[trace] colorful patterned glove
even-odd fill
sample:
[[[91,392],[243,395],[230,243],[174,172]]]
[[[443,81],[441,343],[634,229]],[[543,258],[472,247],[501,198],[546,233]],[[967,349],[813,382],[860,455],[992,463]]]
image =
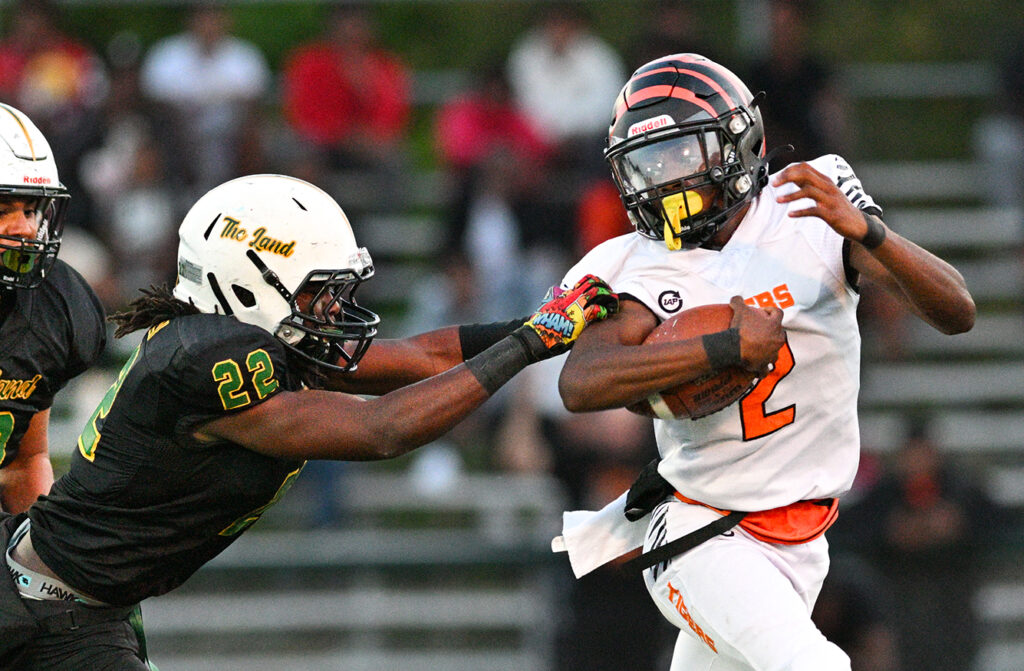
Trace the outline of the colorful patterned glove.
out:
[[[569,290],[553,287],[549,290],[544,302],[517,332],[524,336],[531,354],[539,361],[569,350],[587,324],[606,318],[618,311],[618,297],[603,280],[593,275],[586,275]]]

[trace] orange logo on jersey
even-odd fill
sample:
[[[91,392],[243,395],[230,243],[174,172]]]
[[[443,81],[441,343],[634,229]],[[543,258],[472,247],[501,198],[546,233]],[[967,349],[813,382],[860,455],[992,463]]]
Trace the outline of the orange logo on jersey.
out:
[[[760,293],[745,299],[745,303],[751,306],[763,308],[774,306],[782,309],[793,306],[795,302],[786,284],[785,283],[775,287],[770,291]]]
[[[2,370],[0,370],[0,400],[7,400],[11,399],[20,400],[27,400],[34,392],[38,383],[42,376],[38,374],[29,380],[13,379],[6,380],[2,379]]]
[[[668,583],[669,595],[669,600],[683,619],[697,636],[702,641],[714,651],[717,652],[715,644],[712,638],[706,634],[698,624],[694,621],[685,604],[680,591],[674,588],[671,583]]]

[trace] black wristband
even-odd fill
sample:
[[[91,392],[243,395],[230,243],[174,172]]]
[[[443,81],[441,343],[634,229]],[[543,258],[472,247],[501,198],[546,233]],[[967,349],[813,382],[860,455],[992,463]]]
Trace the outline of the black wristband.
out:
[[[530,317],[524,317],[515,320],[482,324],[475,324],[459,325],[458,332],[463,361],[476,356],[512,333],[524,323]]]
[[[532,359],[527,343],[515,332],[494,344],[484,351],[465,361],[465,365],[473,374],[488,393],[492,395],[520,371],[536,359]]]
[[[740,339],[738,329],[730,328],[725,330],[705,335],[701,339],[712,370],[716,370],[736,366],[742,366],[742,361],[740,347]]]
[[[869,250],[873,250],[880,246],[886,239],[886,226],[876,217],[868,214],[862,211],[862,215],[867,225],[867,231],[863,238],[860,240],[860,244]]]

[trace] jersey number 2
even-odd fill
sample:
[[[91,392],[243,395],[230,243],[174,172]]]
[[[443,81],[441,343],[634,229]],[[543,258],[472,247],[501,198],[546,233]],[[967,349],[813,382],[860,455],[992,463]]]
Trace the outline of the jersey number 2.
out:
[[[772,395],[777,385],[794,368],[794,360],[792,352],[787,341],[781,348],[773,370],[758,383],[740,402],[741,418],[744,440],[752,440],[772,433],[792,423],[795,418],[795,404],[770,413],[766,411],[765,404]]]

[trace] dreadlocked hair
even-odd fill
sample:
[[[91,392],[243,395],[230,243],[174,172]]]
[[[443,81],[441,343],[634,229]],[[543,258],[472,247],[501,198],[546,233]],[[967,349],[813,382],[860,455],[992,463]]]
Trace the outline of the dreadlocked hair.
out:
[[[138,330],[146,329],[176,317],[200,313],[194,305],[182,301],[174,297],[167,284],[158,286],[151,285],[148,289],[140,289],[142,296],[137,298],[130,303],[127,310],[110,315],[107,320],[117,326],[114,336],[119,338]]]

